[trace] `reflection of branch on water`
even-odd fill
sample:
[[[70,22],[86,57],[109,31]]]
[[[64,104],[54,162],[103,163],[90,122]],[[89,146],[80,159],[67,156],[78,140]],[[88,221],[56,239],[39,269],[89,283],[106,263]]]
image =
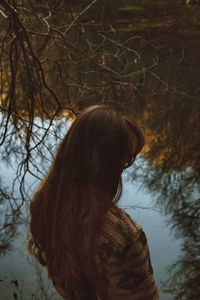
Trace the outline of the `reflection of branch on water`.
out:
[[[23,299],[23,289],[24,283],[23,279],[20,283],[17,279],[12,279],[11,281],[12,291],[12,295],[13,297],[11,298],[16,299]]]
[[[17,230],[17,226],[19,223],[17,215],[14,219],[12,212],[16,211],[15,210],[13,206],[12,199],[11,195],[8,194],[6,189],[3,190],[1,186],[0,193],[0,257],[4,256],[6,253],[11,251],[12,249],[11,244],[13,240],[16,236]],[[1,181],[0,182],[2,185]]]
[[[171,218],[173,222],[172,225],[178,236],[184,235],[184,240],[182,243],[182,254],[177,261],[169,267],[169,272],[171,275],[170,279],[165,283],[164,287],[166,291],[175,295],[175,299],[192,300],[199,300],[200,290],[199,280],[200,260],[199,252],[200,246],[200,210],[199,199],[192,201],[183,202],[182,207],[180,207],[178,211],[175,209]]]
[[[35,275],[33,279],[32,286],[32,291],[27,285],[28,283],[25,277],[23,280],[18,279],[13,273],[11,276],[8,276],[0,278],[0,282],[1,290],[2,292],[5,288],[7,291],[7,296],[11,300],[17,299],[20,300],[28,299],[37,300],[47,300],[51,299],[55,300],[59,300],[60,298],[55,290],[51,284],[47,285],[44,281],[41,268],[40,269],[35,266]],[[9,284],[9,288],[7,287]],[[28,287],[28,291],[27,290]]]
[[[173,264],[169,267],[168,271],[171,276],[166,282],[163,282],[163,290],[168,293],[174,294],[175,298],[173,299],[182,300],[199,300],[200,291],[199,278],[200,262],[199,253],[200,245],[199,241],[196,243],[187,238],[183,245],[183,255]]]
[[[183,201],[181,206],[177,209],[175,208],[172,215],[173,221],[173,223],[172,228],[176,231],[177,235],[183,235],[188,238],[190,238],[194,242],[198,242],[200,239],[200,199],[198,198],[195,200],[191,201],[190,199]]]
[[[175,297],[174,299],[181,300],[198,300],[200,293],[199,279],[200,261],[199,253],[200,245],[200,200],[199,196],[200,192],[199,177],[199,173],[192,169],[177,171],[157,167],[156,164],[148,163],[144,162],[141,166],[138,164],[132,171],[133,178],[138,180],[143,188],[144,188],[157,199],[157,204],[169,217],[167,222],[171,229],[175,232],[176,236],[182,240],[182,252],[177,261],[172,264],[168,271],[169,277],[162,285],[164,291]],[[181,149],[178,150],[181,154]],[[193,152],[193,157],[196,155]]]
[[[45,280],[46,274],[46,270],[44,270],[38,262],[32,258],[33,257],[28,256],[28,260],[29,264],[33,266],[35,272],[34,276],[34,280],[36,287],[33,294],[32,293],[33,300],[41,299],[45,300],[52,299],[60,299],[60,298],[57,293],[50,280]]]
[[[196,100],[199,100],[199,96],[195,96],[191,94],[185,92],[179,89],[174,86],[170,85],[167,81],[164,80],[154,72],[150,70],[146,70],[146,72],[148,72],[154,77],[162,84],[163,84],[164,88],[163,89],[164,93],[166,91],[170,91],[174,92],[175,96],[176,94],[179,95],[184,96],[184,97]]]
[[[155,211],[160,213],[161,211],[159,208],[153,207],[146,206],[148,207],[146,207],[138,205],[129,205],[127,206],[121,205],[122,208],[126,210],[127,209],[137,209],[150,210]]]

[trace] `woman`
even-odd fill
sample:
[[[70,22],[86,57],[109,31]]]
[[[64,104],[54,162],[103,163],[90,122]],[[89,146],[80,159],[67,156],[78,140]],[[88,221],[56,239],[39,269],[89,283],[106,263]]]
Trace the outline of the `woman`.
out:
[[[28,247],[30,253],[35,256],[42,265],[47,267],[48,273],[56,289],[64,299],[84,299],[91,300],[98,299],[105,300],[122,299],[130,300],[159,299],[151,265],[146,237],[141,227],[132,220],[129,215],[116,205],[120,198],[122,189],[121,176],[122,171],[131,165],[144,144],[143,134],[134,121],[117,110],[105,105],[96,105],[88,108],[81,112],[68,131],[62,142],[49,172],[35,194],[30,207],[31,217],[30,228],[31,234]]]

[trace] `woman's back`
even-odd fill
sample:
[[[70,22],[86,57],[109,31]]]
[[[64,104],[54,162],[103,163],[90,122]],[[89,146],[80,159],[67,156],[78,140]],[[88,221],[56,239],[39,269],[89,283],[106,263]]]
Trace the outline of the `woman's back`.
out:
[[[150,299],[155,300],[159,299],[158,292],[153,275],[153,271],[150,259],[148,246],[145,234],[142,229],[143,228],[131,219],[131,218],[125,211],[113,204],[107,213],[106,220],[101,234],[99,240],[96,257],[97,262],[99,265],[99,270],[103,275],[102,287],[103,293],[101,296],[101,292],[97,293],[95,297],[91,295],[89,290],[88,295],[80,297],[80,299],[117,300],[141,300]],[[54,280],[55,287],[59,293],[63,295],[63,299],[72,299],[64,287],[59,287]],[[105,293],[109,296],[104,296]]]

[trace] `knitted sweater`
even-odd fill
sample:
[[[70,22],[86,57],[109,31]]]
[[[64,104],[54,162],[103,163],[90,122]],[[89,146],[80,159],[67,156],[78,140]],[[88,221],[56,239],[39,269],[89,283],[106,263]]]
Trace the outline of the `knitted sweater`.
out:
[[[99,240],[96,259],[99,264],[99,267],[104,269],[105,279],[105,286],[108,295],[106,299],[99,294],[95,300],[159,300],[158,291],[154,279],[146,236],[141,227],[134,221],[131,218],[125,211],[113,204],[110,210],[107,212],[106,221],[103,228],[102,234]],[[64,297],[64,299],[70,299],[60,287],[54,286]]]
[[[158,291],[154,279],[146,236],[141,227],[135,222],[131,218],[125,211],[115,205],[114,204],[108,213],[107,218],[100,241],[98,249],[99,257],[100,261],[103,262],[105,272],[108,282],[108,290],[109,300],[155,300],[159,300]]]

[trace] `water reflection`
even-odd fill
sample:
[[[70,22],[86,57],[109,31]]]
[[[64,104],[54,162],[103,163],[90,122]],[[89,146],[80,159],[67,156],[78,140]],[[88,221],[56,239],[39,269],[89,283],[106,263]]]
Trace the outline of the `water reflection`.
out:
[[[66,119],[63,115],[91,104],[102,102],[114,102],[133,114],[145,128],[146,138],[146,147],[142,155],[143,160],[142,165],[136,165],[129,177],[138,180],[143,188],[157,199],[157,205],[169,218],[169,225],[178,238],[182,238],[182,254],[169,271],[170,277],[163,285],[165,289],[177,299],[200,299],[199,277],[200,259],[199,255],[200,243],[200,164],[200,133],[199,70],[198,66],[200,54],[198,45],[200,12],[196,7],[200,1],[160,1],[146,1],[134,1],[130,7],[130,1],[119,2],[103,1],[99,6],[98,2],[78,18],[73,26],[69,27],[69,23],[73,22],[73,18],[82,7],[60,1],[58,10],[52,0],[47,4],[33,1],[34,8],[23,1],[19,1],[18,13],[28,34],[23,31],[22,22],[15,27],[16,18],[7,18],[2,15],[10,13],[4,5],[0,19],[3,28],[0,34],[0,46],[7,51],[2,51],[1,60],[0,131],[1,163],[6,164],[1,169],[1,178],[10,178],[8,183],[0,179],[0,256],[2,257],[12,250],[12,245],[20,224],[27,222],[25,208],[37,184],[44,176],[54,156],[56,148],[68,126]],[[17,289],[17,280],[13,279],[12,285]],[[6,172],[10,168],[15,177]],[[42,17],[38,22],[38,13]],[[9,32],[9,21],[12,21]],[[151,17],[146,13],[151,11]]]
[[[142,172],[140,168],[134,170],[132,176],[140,178],[141,186],[145,187],[150,193],[152,193],[157,201],[157,205],[162,208],[163,212],[169,216],[168,224],[178,238],[182,240],[182,246],[181,244],[182,253],[179,258],[169,269],[170,277],[163,284],[164,290],[174,295],[176,299],[199,299],[200,294],[199,281],[199,274],[200,258],[199,254],[200,244],[200,201],[199,194],[200,196],[199,174],[194,170],[190,168],[181,171],[173,170],[167,170],[165,173],[165,168],[162,169],[161,166],[149,162],[143,165]]]
[[[170,125],[163,116],[159,116],[161,122],[155,122],[153,109],[152,116],[148,108],[148,121],[145,126],[147,133],[147,143],[146,148],[142,155],[140,163],[136,163],[134,167],[129,174],[129,177],[137,180],[144,189],[156,199],[157,207],[169,216],[168,224],[177,236],[183,240],[182,245],[182,253],[177,262],[171,267],[169,272],[170,276],[163,284],[164,290],[175,296],[175,299],[198,299],[200,294],[199,285],[199,267],[200,263],[199,250],[200,246],[199,242],[200,234],[200,204],[199,197],[200,191],[198,165],[198,159],[199,153],[194,151],[194,149],[198,150],[198,131],[199,122],[196,122],[197,118],[191,119],[192,129],[190,136],[188,136],[188,126],[176,126],[177,130]],[[54,155],[56,147],[67,128],[66,119],[53,124],[48,134],[40,147],[33,152],[30,158],[30,167],[26,173],[26,178],[34,175],[35,181],[24,180],[22,185],[18,181],[18,188],[23,187],[24,198],[15,195],[15,201],[13,200],[14,190],[1,187],[1,231],[0,239],[1,245],[0,251],[2,257],[7,251],[11,250],[12,241],[16,236],[18,224],[23,221],[21,206],[22,200],[26,201],[30,198],[35,186],[45,173]],[[182,111],[178,114],[189,118],[192,116],[188,113],[187,105],[182,107]],[[190,142],[189,146],[185,143],[187,135]],[[37,128],[42,125],[37,122]],[[12,205],[13,213],[9,205]],[[180,119],[177,118],[176,125]],[[177,112],[170,111],[172,114]],[[187,108],[187,112],[183,111]],[[188,160],[184,159],[186,156]]]
[[[7,194],[7,193],[3,188],[1,183],[0,192],[0,257],[1,257],[5,256],[6,252],[11,251],[12,251],[12,242],[15,237],[16,237],[17,228],[18,223],[15,217],[15,221],[13,220],[14,218],[12,214],[11,208],[9,204],[9,201],[11,204],[13,200],[11,196]]]
[[[43,121],[37,118],[35,121],[32,129],[33,133],[30,139],[30,152],[28,157],[27,154],[25,142],[26,140],[24,136],[26,128],[22,127],[20,132],[13,131],[9,132],[7,137],[0,151],[1,161],[0,200],[0,256],[5,256],[6,253],[12,249],[12,241],[16,237],[18,225],[26,223],[26,206],[35,188],[39,182],[45,175],[48,168],[53,159],[58,143],[60,142],[70,123],[64,117],[58,122],[50,122],[51,126],[49,126],[49,121]],[[13,130],[13,124],[11,123],[9,125]]]

